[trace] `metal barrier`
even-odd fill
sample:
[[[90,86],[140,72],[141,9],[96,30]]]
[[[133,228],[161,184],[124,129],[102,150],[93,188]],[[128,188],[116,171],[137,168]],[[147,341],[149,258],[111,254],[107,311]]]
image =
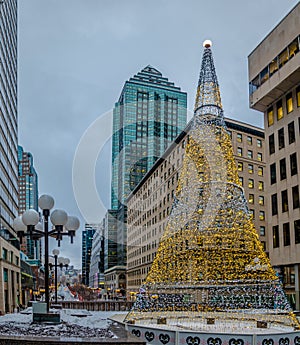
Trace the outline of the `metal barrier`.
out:
[[[109,300],[105,301],[63,301],[57,302],[65,309],[85,309],[91,311],[127,311],[131,310],[131,308],[134,302],[130,301],[116,301]]]

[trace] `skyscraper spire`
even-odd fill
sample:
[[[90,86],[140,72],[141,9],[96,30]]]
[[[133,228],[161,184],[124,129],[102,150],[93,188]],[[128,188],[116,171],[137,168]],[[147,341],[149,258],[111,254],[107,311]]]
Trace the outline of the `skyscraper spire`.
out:
[[[223,116],[223,112],[218,81],[214,65],[212,53],[211,48],[212,43],[208,40],[203,42],[204,50],[200,74],[198,84],[194,111],[195,119],[198,120],[201,118],[201,120],[218,120],[224,123]]]

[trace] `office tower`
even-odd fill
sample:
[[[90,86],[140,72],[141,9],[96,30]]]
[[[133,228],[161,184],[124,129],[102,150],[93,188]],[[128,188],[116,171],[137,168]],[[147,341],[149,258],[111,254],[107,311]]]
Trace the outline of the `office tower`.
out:
[[[300,260],[300,203],[299,199],[300,171],[299,161],[300,141],[300,57],[299,49],[300,29],[299,21],[300,13],[299,2],[290,12],[260,43],[248,56],[250,94],[249,99],[251,108],[263,112],[264,116],[266,145],[266,162],[267,178],[266,183],[267,217],[269,245],[268,246],[271,262],[283,281],[285,290],[293,307],[299,310],[300,306],[299,290],[300,278],[299,270]]]
[[[186,111],[187,95],[165,77],[155,68],[148,66],[126,81],[118,101],[115,105],[113,113],[112,163],[111,209],[117,211],[117,265],[125,267],[126,263],[127,219],[127,208],[125,200],[146,173],[183,129],[186,123]]]
[[[2,252],[0,266],[0,278],[3,283],[0,288],[0,310],[3,312],[12,312],[16,306],[16,301],[20,293],[20,256],[19,251],[20,245],[12,226],[13,220],[18,214],[18,155],[17,100],[17,0],[7,0],[0,3],[0,41],[1,45],[0,56],[0,64],[1,62],[0,75],[2,81],[0,91],[0,115],[1,119],[0,126],[0,148],[1,152],[0,159],[0,167],[1,173],[0,178],[1,188],[0,211],[0,247]]]
[[[104,220],[103,218],[104,232],[104,270],[107,270],[117,265],[118,264],[117,259],[117,221],[116,219],[117,215],[117,211],[112,210],[108,210],[105,215]]]
[[[34,167],[32,154],[29,152],[24,152],[23,147],[18,145],[18,175],[19,197],[19,215],[29,209],[34,209],[38,212],[38,177]],[[29,259],[41,260],[41,241],[39,240],[35,241],[25,237],[22,241],[21,246],[21,251],[26,254]]]
[[[92,248],[93,237],[96,231],[96,229],[93,224],[89,224],[85,223],[85,228],[82,232],[82,283],[86,285],[87,286],[89,286],[89,275],[91,258]]]
[[[189,134],[192,124],[191,120],[184,130],[169,147],[161,158],[157,160],[151,170],[146,174],[127,199],[128,211],[127,226],[128,230],[127,271],[127,289],[128,297],[135,296],[149,271],[157,250],[160,238],[164,231],[171,210],[175,192],[177,188],[179,176],[184,158],[186,144],[189,140]],[[240,182],[243,187],[256,230],[266,251],[266,222],[265,189],[265,149],[264,130],[239,121],[226,118],[225,121],[232,145]]]
[[[92,242],[91,258],[90,262],[89,281],[89,286],[95,288],[104,287],[104,219],[100,224],[96,224],[90,225],[97,231],[95,231]]]

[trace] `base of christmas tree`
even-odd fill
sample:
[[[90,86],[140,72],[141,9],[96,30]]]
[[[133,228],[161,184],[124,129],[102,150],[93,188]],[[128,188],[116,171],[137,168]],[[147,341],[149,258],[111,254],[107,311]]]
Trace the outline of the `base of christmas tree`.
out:
[[[262,281],[258,282],[219,281],[215,282],[192,284],[156,284],[144,286],[141,290],[132,309],[125,318],[125,322],[130,324],[167,325],[182,328],[200,330],[215,329],[219,327],[223,328],[224,332],[236,329],[275,328],[291,330],[298,329],[299,323],[287,302],[283,291],[279,282]]]

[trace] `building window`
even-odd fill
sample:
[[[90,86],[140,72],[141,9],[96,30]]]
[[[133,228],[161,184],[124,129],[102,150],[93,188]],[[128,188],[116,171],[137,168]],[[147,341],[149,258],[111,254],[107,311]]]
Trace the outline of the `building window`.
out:
[[[293,209],[299,208],[300,203],[299,202],[299,188],[297,184],[296,186],[292,187],[292,191],[293,205]]]
[[[263,176],[263,167],[258,167],[258,176]]]
[[[289,144],[293,143],[294,141],[295,143],[295,132],[294,121],[292,121],[292,122],[288,124],[288,132]]]
[[[243,163],[242,162],[238,162],[238,171],[243,171]]]
[[[269,66],[266,66],[260,73],[260,81],[262,85],[266,80],[270,79],[269,78]]]
[[[262,153],[257,153],[257,159],[258,161],[262,161]]]
[[[270,155],[274,153],[275,153],[275,143],[274,134],[271,134],[269,137],[269,153]]]
[[[242,134],[241,133],[237,133],[237,142],[242,142]]]
[[[289,246],[290,244],[290,228],[289,223],[284,223],[283,226],[283,236],[284,246]]]
[[[5,260],[9,259],[8,258],[8,253],[7,249],[3,248],[2,251],[2,258]]]
[[[247,136],[247,141],[248,145],[252,145],[252,137],[251,136]]]
[[[300,219],[296,220],[294,222],[294,230],[295,240],[295,244],[299,244],[300,242]]]
[[[267,112],[268,126],[270,126],[274,124],[274,116],[273,107],[272,107],[268,109]]]
[[[255,213],[254,209],[250,209],[249,211],[251,219],[254,219],[255,217]]]
[[[254,194],[249,194],[249,204],[254,204]]]
[[[274,226],[273,227],[273,248],[278,248],[279,246],[279,229],[278,225]]]
[[[253,174],[254,168],[253,170],[253,165],[252,164],[248,164],[248,172],[249,174]]]
[[[299,52],[299,48],[298,39],[297,37],[288,47],[289,55],[289,59],[291,59],[295,54]]]
[[[296,152],[290,155],[290,164],[291,176],[296,175],[297,173],[297,157]]]
[[[297,107],[300,107],[300,85],[298,88],[297,86],[296,93],[297,103]]]
[[[239,181],[241,186],[243,186],[243,177],[239,177]]]
[[[289,93],[286,97],[286,103],[287,113],[289,113],[293,111],[293,104],[292,93]]]
[[[263,191],[264,189],[264,185],[263,181],[259,181],[258,184],[258,189],[259,191]]]
[[[260,226],[260,236],[265,236],[265,226]]]
[[[271,185],[275,183],[276,183],[276,163],[274,163],[270,165],[270,181]]]
[[[264,204],[264,196],[259,196],[259,205],[263,206]]]
[[[254,180],[253,179],[249,179],[248,182],[248,187],[249,189],[253,189],[254,187]]]
[[[279,57],[279,68],[281,68],[286,62],[287,64],[287,62],[289,58],[288,53],[288,49],[286,48],[279,54],[278,59]]]
[[[265,219],[265,212],[263,211],[259,211],[259,219],[260,221],[264,221]]]
[[[238,147],[237,150],[237,154],[238,156],[242,156],[242,148]]]
[[[288,210],[288,195],[287,190],[285,190],[281,192],[282,206],[282,212],[287,212]]]
[[[278,130],[278,140],[279,150],[285,147],[284,136],[284,128],[282,128]]]
[[[278,205],[277,194],[273,194],[271,197],[271,203],[272,215],[277,215],[278,213]]]
[[[280,180],[282,180],[286,179],[287,175],[286,170],[286,159],[284,158],[280,160]]]
[[[278,101],[276,105],[277,109],[277,120],[279,120],[283,118],[283,113],[282,100],[281,100],[279,101]]]
[[[3,278],[4,282],[8,282],[8,269],[4,268],[3,271]]]
[[[262,140],[261,139],[257,139],[257,147],[261,148],[262,146]]]
[[[253,159],[253,152],[250,150],[248,150],[247,155],[249,159]]]
[[[278,59],[277,56],[274,60],[273,59],[269,65],[269,69],[270,77],[278,70]]]

